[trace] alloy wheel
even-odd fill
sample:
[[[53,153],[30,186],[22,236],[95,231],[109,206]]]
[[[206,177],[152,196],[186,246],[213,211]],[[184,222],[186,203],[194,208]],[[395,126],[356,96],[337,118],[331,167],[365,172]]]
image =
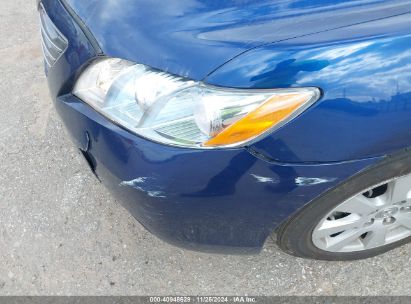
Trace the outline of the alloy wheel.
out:
[[[334,252],[350,252],[366,250],[383,246],[403,239],[407,237],[411,236],[411,173],[409,175],[398,177],[374,186],[367,189],[336,206],[322,219],[314,229],[312,235],[312,240],[315,246],[325,251]]]

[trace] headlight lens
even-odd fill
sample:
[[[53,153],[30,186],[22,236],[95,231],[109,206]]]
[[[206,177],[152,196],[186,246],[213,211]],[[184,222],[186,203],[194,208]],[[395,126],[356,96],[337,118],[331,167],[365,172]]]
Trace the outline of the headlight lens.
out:
[[[96,61],[83,72],[75,85],[73,93],[109,119],[139,135],[158,142],[166,144],[187,147],[208,148],[244,146],[263,134],[279,127],[303,111],[320,97],[320,91],[316,88],[302,88],[263,90],[233,89],[214,87],[156,70],[143,65],[115,58],[104,58]]]

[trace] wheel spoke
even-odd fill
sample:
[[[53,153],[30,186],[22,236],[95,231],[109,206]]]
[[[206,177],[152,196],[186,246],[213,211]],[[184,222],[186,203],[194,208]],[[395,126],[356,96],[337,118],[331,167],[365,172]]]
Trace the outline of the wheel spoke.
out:
[[[340,251],[346,246],[359,240],[359,237],[364,233],[364,229],[351,229],[353,230],[346,231],[335,237],[331,238],[327,241],[327,250],[332,251]]]
[[[382,208],[392,204],[392,202],[391,197],[389,193],[384,193],[383,195],[376,197],[372,199],[375,206],[377,206],[377,208]]]
[[[411,175],[407,176],[405,176],[397,179],[391,182],[390,183],[389,185],[391,189],[391,199],[392,203],[397,203],[407,199],[411,198]]]
[[[337,233],[356,228],[357,227],[362,223],[361,218],[356,215],[352,214],[350,214],[350,215],[340,219],[334,220],[325,220],[315,233],[315,237],[317,238],[321,238],[329,236],[334,234]]]
[[[367,233],[366,237],[364,238],[363,243],[366,249],[374,248],[380,246],[384,245],[386,241],[386,232],[387,234],[386,228],[382,223],[376,223],[374,224],[370,227],[371,231]]]
[[[409,212],[403,212],[405,213],[400,212],[396,217],[396,219],[397,223],[405,227],[406,228],[411,230],[411,213]]]
[[[363,215],[367,215],[377,210],[378,206],[370,199],[362,195],[358,195],[346,201],[336,208],[338,211],[351,213]]]

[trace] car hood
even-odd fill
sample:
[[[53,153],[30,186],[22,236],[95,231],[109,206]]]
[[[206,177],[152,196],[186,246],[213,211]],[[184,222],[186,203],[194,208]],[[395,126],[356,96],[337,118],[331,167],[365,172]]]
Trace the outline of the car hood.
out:
[[[356,0],[302,0],[256,1],[239,0],[235,1],[163,0],[63,0],[70,6],[95,37],[105,55],[122,58],[145,64],[165,71],[199,80],[203,79],[224,63],[248,50],[265,44],[326,31],[351,25],[401,14],[411,11],[410,1]]]

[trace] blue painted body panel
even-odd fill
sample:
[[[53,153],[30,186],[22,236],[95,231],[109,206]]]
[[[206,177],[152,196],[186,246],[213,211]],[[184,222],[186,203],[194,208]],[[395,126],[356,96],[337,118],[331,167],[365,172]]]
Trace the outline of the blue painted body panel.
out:
[[[207,78],[205,82],[221,86],[255,88],[295,87],[313,86],[320,87],[323,92],[323,98],[297,119],[253,146],[254,149],[269,158],[286,162],[325,162],[358,159],[385,155],[411,145],[411,13],[395,17],[350,27],[349,36],[345,28],[307,37],[303,37],[268,45],[252,50],[229,62]],[[369,37],[370,27],[374,35]],[[276,145],[278,141],[282,142],[281,146]]]
[[[104,54],[129,59],[216,85],[247,88],[270,87],[319,86],[325,94],[318,103],[290,123],[251,147],[219,150],[200,150],[169,147],[143,139],[108,121],[70,93],[77,75],[98,54],[79,26],[57,0],[42,0],[50,17],[69,41],[69,49],[48,73],[48,81],[56,107],[76,145],[87,152],[99,177],[146,228],[167,241],[183,246],[205,250],[232,249],[255,251],[260,249],[269,234],[284,220],[324,192],[379,161],[386,154],[410,145],[409,93],[411,67],[410,44],[406,11],[411,11],[409,1],[281,1],[285,7],[266,1],[253,2],[241,1],[210,2],[176,1],[166,5],[150,1],[89,1],[67,0],[96,38]],[[369,30],[367,20],[378,19]]]
[[[164,0],[65,0],[78,14],[95,36],[105,54],[109,56],[128,59],[173,73],[199,80],[235,56],[251,48],[273,42],[306,35],[386,17],[411,12],[411,0],[319,0],[315,1],[287,0],[283,1],[263,0],[236,0],[214,1],[182,0],[168,0],[165,4]]]

